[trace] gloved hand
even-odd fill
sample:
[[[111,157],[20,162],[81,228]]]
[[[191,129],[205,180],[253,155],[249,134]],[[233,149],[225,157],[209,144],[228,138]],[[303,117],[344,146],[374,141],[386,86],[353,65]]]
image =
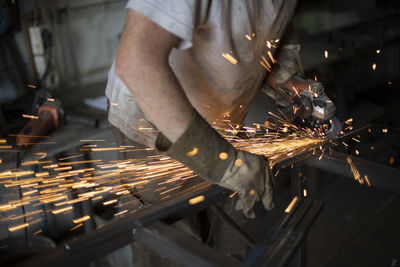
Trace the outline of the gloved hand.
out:
[[[304,77],[304,72],[300,55],[300,51],[301,47],[299,44],[287,44],[279,48],[277,55],[277,61],[280,67],[276,73],[275,82],[277,84],[283,84],[289,80],[295,74],[301,77]]]
[[[300,55],[300,48],[301,48],[299,44],[285,44],[287,45],[280,46],[276,56],[279,67],[275,74],[275,78],[274,83],[279,85],[287,82],[293,75],[297,75],[304,78],[304,72]],[[290,105],[290,101],[277,92],[276,90],[269,86],[266,79],[261,88],[262,91],[276,101],[274,102],[281,106],[286,107]]]
[[[236,206],[236,210],[242,210],[245,216],[253,219],[255,215],[252,209],[255,203],[261,199],[265,208],[270,211],[273,207],[273,182],[272,178],[269,174],[268,164],[265,158],[248,152],[237,150],[208,124],[197,112],[194,112],[192,120],[188,128],[176,142],[171,145],[161,133],[155,144],[159,150],[166,150],[166,154],[181,162],[191,169],[202,178],[223,187],[237,192],[239,196],[239,200]]]

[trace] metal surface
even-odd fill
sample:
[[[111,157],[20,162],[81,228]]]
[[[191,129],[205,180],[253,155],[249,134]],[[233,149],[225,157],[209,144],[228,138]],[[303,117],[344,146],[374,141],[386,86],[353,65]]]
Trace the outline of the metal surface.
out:
[[[371,185],[383,189],[394,192],[400,192],[400,170],[380,164],[354,157],[350,157],[362,176],[367,175]],[[324,154],[320,161],[318,157],[308,158],[302,161],[302,163],[322,170],[350,178],[354,178],[354,176],[346,159],[348,155],[338,152],[333,152],[330,154]]]
[[[146,227],[139,227],[134,229],[134,239],[150,247],[160,255],[184,266],[239,266],[241,263],[232,257],[226,256],[187,235],[183,234],[182,232],[170,226],[159,221],[157,221]]]
[[[288,215],[289,219],[283,221],[284,226],[280,227],[274,235],[277,237],[258,259],[253,265],[256,266],[269,266],[277,267],[286,265],[290,258],[300,246],[312,224],[315,220],[322,207],[322,202],[315,200],[303,199],[297,208]],[[294,259],[299,264],[303,263],[297,259]]]
[[[84,265],[95,259],[103,256],[117,249],[133,242],[132,233],[133,228],[138,227],[145,226],[154,221],[168,217],[180,212],[184,212],[188,215],[195,213],[221,198],[227,191],[221,187],[215,186],[207,182],[201,182],[196,186],[178,193],[174,198],[155,204],[140,211],[110,223],[94,231],[74,239],[55,249],[49,251],[44,255],[34,257],[27,260],[17,266],[65,266]],[[206,200],[195,205],[190,205],[189,200],[202,194]]]
[[[255,241],[245,232],[244,232],[242,228],[225,213],[222,208],[221,208],[217,205],[213,205],[212,204],[211,209],[223,222],[227,224],[234,229],[237,234],[241,237],[244,242],[252,248],[255,246]]]

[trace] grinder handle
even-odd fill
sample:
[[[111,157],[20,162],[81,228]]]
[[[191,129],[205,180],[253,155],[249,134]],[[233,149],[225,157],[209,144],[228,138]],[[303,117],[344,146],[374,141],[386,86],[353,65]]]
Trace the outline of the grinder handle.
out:
[[[293,76],[287,81],[283,84],[277,84],[275,83],[276,73],[280,67],[276,64],[272,67],[272,71],[268,74],[267,78],[267,82],[269,86],[270,86],[277,91],[283,96],[293,103],[296,96],[300,97],[300,94],[311,85],[314,81],[310,79],[304,79],[296,75]],[[292,89],[295,88],[296,90]]]

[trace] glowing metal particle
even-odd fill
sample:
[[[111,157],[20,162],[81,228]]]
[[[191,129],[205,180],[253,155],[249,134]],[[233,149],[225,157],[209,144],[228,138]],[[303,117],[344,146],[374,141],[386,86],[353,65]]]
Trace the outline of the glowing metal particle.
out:
[[[375,71],[377,66],[376,63],[373,63],[372,66],[373,71]]]
[[[324,52],[324,56],[327,60],[328,56],[328,50],[325,50]]]
[[[23,119],[24,118],[35,119],[39,119],[39,117],[37,116],[32,115],[22,114]]]
[[[238,61],[230,54],[228,53],[222,53],[221,55],[226,59],[231,62],[231,63],[235,65],[235,63],[236,65]]]
[[[290,213],[292,209],[296,203],[298,199],[298,198],[299,197],[295,196],[290,203],[286,209],[285,208],[285,213]]]
[[[303,196],[306,197],[307,197],[307,190],[305,189],[303,189]]]
[[[33,235],[37,235],[41,233],[42,233],[42,229],[39,229],[39,230],[33,233]]]
[[[368,186],[371,186],[371,184],[367,175],[364,175],[364,178]]]
[[[109,205],[115,203],[119,202],[118,201],[117,199],[111,199],[113,200],[106,201],[102,203],[104,206]]]
[[[124,210],[120,212],[114,214],[114,217],[124,214],[128,212],[128,210]]]
[[[205,200],[205,197],[202,195],[199,196],[191,199],[190,198],[189,203],[190,205],[194,205],[199,203]]]
[[[355,179],[356,180],[361,183],[360,176],[360,174],[354,163],[352,161],[351,157],[347,156],[347,161],[350,166],[350,167]]]
[[[237,191],[236,191],[230,195],[229,194],[229,198],[230,198],[234,197],[237,193]]]
[[[190,151],[185,154],[190,157],[195,156],[198,152],[198,148],[196,147],[194,147],[193,150]]]
[[[272,51],[267,51],[267,53],[273,64],[274,62],[274,64],[277,63],[276,59],[274,58],[271,52]]]
[[[72,231],[78,228],[83,226],[83,223],[80,223],[70,229],[70,231]]]
[[[226,152],[222,152],[219,154],[219,158],[222,160],[226,160],[228,158],[228,154]]]
[[[73,208],[72,206],[69,206],[55,210],[50,211],[54,214],[57,214],[72,210]]]
[[[242,166],[243,162],[241,159],[237,159],[236,161],[235,159],[235,166],[240,167]]]
[[[77,224],[80,223],[81,223],[90,219],[90,216],[88,215],[75,219],[73,219],[73,223]]]
[[[30,225],[27,223],[25,223],[23,224],[11,227],[10,227],[7,229],[11,232],[14,232],[27,227]]]

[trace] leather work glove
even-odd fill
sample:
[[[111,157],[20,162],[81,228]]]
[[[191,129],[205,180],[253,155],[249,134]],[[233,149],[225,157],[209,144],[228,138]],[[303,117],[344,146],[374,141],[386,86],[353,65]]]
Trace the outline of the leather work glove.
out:
[[[300,55],[300,48],[301,48],[299,44],[285,44],[287,45],[280,46],[277,55],[277,61],[280,68],[276,71],[274,83],[279,85],[287,82],[293,75],[297,75],[304,78],[304,72]],[[290,105],[290,101],[288,100],[267,84],[266,80],[262,85],[261,89],[263,92],[275,100],[275,103],[281,106],[286,107]]]
[[[304,78],[304,72],[300,55],[300,51],[301,47],[299,44],[288,44],[278,48],[277,61],[280,67],[276,73],[275,82],[277,84],[283,84],[289,80],[293,75],[297,75]]]
[[[176,142],[169,146],[164,136],[160,134],[156,142],[156,148],[162,151],[166,149],[166,154],[186,165],[202,178],[206,180],[238,193],[239,199],[236,205],[236,210],[242,210],[244,215],[249,218],[256,218],[252,209],[255,203],[261,199],[265,208],[270,211],[273,207],[273,180],[269,173],[268,165],[265,158],[248,152],[237,150],[216,131],[195,111],[188,128]]]

